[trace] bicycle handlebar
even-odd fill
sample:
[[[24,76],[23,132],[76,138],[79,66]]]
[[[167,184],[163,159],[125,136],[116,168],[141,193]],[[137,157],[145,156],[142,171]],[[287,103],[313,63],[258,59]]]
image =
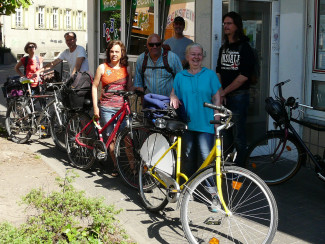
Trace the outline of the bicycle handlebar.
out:
[[[226,111],[230,111],[223,106],[219,106],[212,104],[204,102],[203,106],[206,107],[213,109],[218,110],[223,113],[228,112]]]

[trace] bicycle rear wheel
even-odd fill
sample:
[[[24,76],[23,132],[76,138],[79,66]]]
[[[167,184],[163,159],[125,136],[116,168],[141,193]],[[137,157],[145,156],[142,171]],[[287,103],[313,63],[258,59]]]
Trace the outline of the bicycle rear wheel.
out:
[[[274,185],[279,184],[288,180],[294,176],[298,172],[305,157],[303,150],[293,135],[290,133],[286,139],[283,131],[270,131],[249,148],[246,160],[246,168],[256,174],[269,185]]]
[[[77,134],[84,128],[91,119],[89,115],[82,112],[78,112],[71,117],[68,121],[66,128],[66,132],[65,136],[66,142],[66,147],[68,155],[69,161],[74,167],[84,170],[91,168],[95,161],[95,157],[92,149],[82,146],[77,143],[75,139]],[[92,124],[80,135],[79,140],[80,142],[92,147],[97,138],[95,130],[93,124]]]
[[[115,154],[117,163],[117,167],[120,174],[125,183],[130,186],[134,188],[138,188],[139,183],[139,179],[138,179],[140,163],[141,162],[140,151],[141,147],[146,139],[149,137],[150,132],[147,128],[141,127],[134,127],[130,128],[124,128],[117,138],[115,149]]]
[[[30,138],[32,134],[32,114],[29,107],[23,102],[17,101],[11,101],[9,104],[6,115],[5,124],[8,134],[12,141],[21,144],[27,142]]]
[[[51,116],[50,129],[52,138],[56,148],[63,152],[66,151],[65,137],[67,118],[67,111],[65,110],[61,110],[59,113],[60,119],[62,124],[60,124],[59,119],[55,111],[53,112]]]
[[[158,181],[152,174],[149,170],[153,167],[166,150],[170,147],[171,143],[169,142],[168,138],[161,134],[160,133],[152,132],[148,138],[144,142],[140,150],[141,161],[141,165],[139,171],[139,186],[140,198],[145,208],[153,212],[161,211],[168,203],[166,187]],[[163,171],[173,177],[174,173],[175,159],[173,151],[170,151],[164,158],[155,168],[152,173],[155,173],[157,169]]]
[[[225,166],[222,172],[222,193],[226,204],[232,215],[227,216],[219,200],[216,183],[216,173],[213,167],[209,167],[196,177],[185,190],[181,205],[181,220],[183,229],[187,239],[191,243],[271,243],[277,230],[278,218],[278,212],[275,200],[270,190],[264,182],[257,176],[248,170],[233,166]]]

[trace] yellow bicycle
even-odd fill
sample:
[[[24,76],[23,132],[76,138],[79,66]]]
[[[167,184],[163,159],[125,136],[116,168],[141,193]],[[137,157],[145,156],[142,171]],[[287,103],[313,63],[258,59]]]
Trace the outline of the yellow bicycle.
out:
[[[181,154],[182,132],[186,129],[186,125],[178,121],[172,121],[161,118],[155,123],[157,126],[144,142],[140,150],[141,164],[139,172],[139,188],[141,200],[145,208],[151,211],[160,211],[170,202],[178,202],[178,207],[180,207],[181,221],[186,238],[191,243],[271,243],[277,230],[278,220],[278,212],[275,200],[268,186],[255,174],[245,169],[234,166],[230,163],[225,162],[222,152],[222,140],[219,132],[232,126],[231,119],[232,115],[231,111],[221,106],[204,103],[204,106],[219,111],[216,115],[222,117],[221,121],[213,120],[211,124],[220,124],[216,132],[216,142],[209,155],[195,174],[189,178],[181,171]],[[186,182],[181,184],[181,179]]]

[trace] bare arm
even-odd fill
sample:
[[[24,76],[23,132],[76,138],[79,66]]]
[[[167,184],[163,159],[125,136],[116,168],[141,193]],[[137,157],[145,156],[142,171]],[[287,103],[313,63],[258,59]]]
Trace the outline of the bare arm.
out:
[[[181,104],[177,96],[175,94],[174,89],[173,87],[170,95],[170,106],[174,107],[175,109],[179,108],[180,104]]]
[[[79,57],[76,59],[76,63],[71,75],[72,75],[76,72],[80,71],[81,66],[82,64],[85,59],[85,57]]]
[[[16,64],[15,69],[16,73],[17,72],[20,77],[23,77],[25,75],[20,71],[19,67],[20,68],[23,64],[21,60]]]
[[[95,77],[92,86],[92,99],[93,103],[94,115],[97,119],[98,118],[100,117],[99,113],[98,102],[98,88],[102,74],[104,73],[104,68],[102,63],[101,65],[99,65],[96,71]]]
[[[221,93],[221,96],[225,96],[231,92],[237,89],[238,88],[245,83],[248,79],[246,76],[242,75],[238,75],[231,84],[224,89]]]
[[[48,70],[60,63],[62,62],[62,59],[56,58],[58,59],[56,59],[53,61],[45,65],[44,67],[37,71],[37,74],[39,74],[45,71],[46,70]]]
[[[130,68],[128,65],[127,69],[128,75],[127,86],[127,90],[129,91],[133,91],[135,89],[133,85],[132,78],[132,73]]]

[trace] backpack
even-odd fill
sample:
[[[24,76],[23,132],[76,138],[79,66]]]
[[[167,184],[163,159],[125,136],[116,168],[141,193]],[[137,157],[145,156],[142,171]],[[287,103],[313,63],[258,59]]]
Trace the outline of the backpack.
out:
[[[147,50],[145,51],[144,60],[143,59],[141,74],[142,80],[144,83],[144,75],[145,71],[147,68],[154,69],[166,69],[166,71],[172,74],[173,78],[174,78],[176,74],[175,74],[170,66],[169,67],[168,60],[168,52],[171,51],[170,46],[165,44],[162,45],[163,50],[162,59],[163,57],[163,62],[164,66],[158,67],[147,66],[148,59],[148,55],[149,51]]]
[[[62,93],[62,101],[64,106],[70,109],[81,109],[84,107],[85,103],[85,99],[89,99],[91,103],[91,88],[93,80],[92,76],[90,73],[85,71],[86,72],[77,72],[72,75],[69,79],[66,84],[66,87]],[[87,104],[90,105],[92,104]]]
[[[253,53],[253,68],[250,77],[248,77],[250,82],[249,81],[250,85],[256,85],[258,83],[260,76],[260,60],[257,49],[250,46]],[[239,52],[241,52],[242,46],[242,44],[240,44],[239,47]]]
[[[26,56],[25,58],[24,67],[24,76],[26,76],[26,68],[28,63],[29,57],[30,56]],[[37,65],[38,65],[37,69],[41,68],[40,67],[40,63],[39,58],[38,56],[34,56],[36,57]]]
[[[88,92],[92,89],[91,88],[93,80],[91,75],[89,72],[83,71],[85,72],[77,72],[73,74],[67,82],[67,84],[66,84],[68,88],[71,92],[76,94],[79,96],[83,96]]]

